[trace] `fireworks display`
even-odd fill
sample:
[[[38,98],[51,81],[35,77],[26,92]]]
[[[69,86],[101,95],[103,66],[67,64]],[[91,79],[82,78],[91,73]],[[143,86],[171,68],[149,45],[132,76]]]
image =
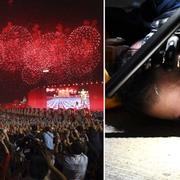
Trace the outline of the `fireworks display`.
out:
[[[100,35],[96,29],[90,26],[81,26],[83,27],[79,27],[72,32],[68,38],[67,44],[69,49],[70,57],[70,63],[71,67],[70,68],[73,74],[82,76],[89,73],[93,71],[98,64],[100,60],[100,54],[99,50],[100,42]],[[78,68],[77,66],[78,63]]]
[[[43,33],[41,32],[40,28],[37,24],[32,28],[32,32],[24,27],[20,26],[16,26],[9,22],[8,24],[2,31],[0,35],[0,70],[14,74],[20,73],[22,81],[29,85],[33,85],[37,83],[42,80],[52,83],[56,79],[60,79],[63,81],[71,79],[75,77],[79,78],[93,72],[99,63],[101,59],[100,52],[100,48],[101,38],[100,34],[95,26],[88,25],[84,25],[76,28],[70,33],[65,30],[61,24],[58,24],[55,32]]]
[[[1,34],[0,49],[1,64],[1,68],[5,68],[7,72],[8,71],[13,72],[20,71],[23,65],[23,53],[27,47],[27,45],[32,43],[32,37],[28,30],[26,28],[19,26],[14,26],[10,24],[7,24],[9,25],[5,28],[3,30]]]

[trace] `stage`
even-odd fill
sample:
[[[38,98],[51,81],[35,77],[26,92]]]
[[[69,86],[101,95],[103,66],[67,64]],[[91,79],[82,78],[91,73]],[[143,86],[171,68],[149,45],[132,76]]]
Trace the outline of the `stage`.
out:
[[[88,108],[88,109],[90,108],[89,99],[86,100],[86,102],[83,102],[81,98],[82,97],[55,97],[53,98],[49,98],[47,101],[47,108],[58,109],[60,108],[65,109],[70,109],[68,108],[77,109]]]
[[[27,95],[27,106],[34,108],[49,108],[56,109],[61,108],[66,109],[70,108],[77,109],[87,108],[93,111],[103,111],[103,83],[101,82],[92,82],[90,83],[86,83],[75,85],[67,85],[59,86],[61,85],[54,87],[55,86],[50,87],[38,88],[31,90]],[[88,93],[87,97],[85,99],[79,93],[84,90],[88,92]],[[69,91],[69,95],[67,95],[66,91]],[[48,88],[48,93],[47,91]]]

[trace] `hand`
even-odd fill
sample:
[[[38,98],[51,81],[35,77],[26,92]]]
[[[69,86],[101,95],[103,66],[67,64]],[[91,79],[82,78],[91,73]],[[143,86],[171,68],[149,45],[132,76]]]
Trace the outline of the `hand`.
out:
[[[5,138],[5,133],[4,135],[3,129],[0,133],[0,142],[3,142]]]
[[[4,128],[3,133],[7,142],[9,142],[9,138],[7,133],[7,129],[5,129]]]
[[[5,137],[6,136],[2,133],[1,132],[0,138],[0,142],[3,143],[4,143]]]
[[[58,133],[55,139],[55,143],[58,144],[62,141],[61,140],[59,135]]]

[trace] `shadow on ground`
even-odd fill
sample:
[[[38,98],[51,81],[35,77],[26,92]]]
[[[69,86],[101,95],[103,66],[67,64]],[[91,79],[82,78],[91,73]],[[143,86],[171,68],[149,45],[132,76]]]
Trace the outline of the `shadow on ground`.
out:
[[[157,137],[166,137],[173,136],[180,137],[180,121],[164,120],[155,119],[151,118],[128,113],[124,109],[120,108],[115,108],[117,109],[106,110],[106,124],[107,128],[110,126],[112,126],[117,130],[106,133],[106,137]]]

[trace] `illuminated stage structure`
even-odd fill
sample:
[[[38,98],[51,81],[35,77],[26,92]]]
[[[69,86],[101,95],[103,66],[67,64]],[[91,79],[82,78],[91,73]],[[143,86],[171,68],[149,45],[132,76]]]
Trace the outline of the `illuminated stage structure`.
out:
[[[27,106],[29,106],[35,108],[49,108],[56,109],[60,108],[65,109],[71,108],[74,109],[78,109],[87,108],[93,111],[103,111],[103,82],[99,82],[95,81],[97,82],[92,82],[69,84],[65,84],[58,86],[55,85],[50,87],[40,88],[34,89],[29,92],[27,96]]]
[[[89,99],[89,92],[83,89],[79,91],[76,90],[71,88],[72,89],[66,88],[67,89],[61,88],[63,89],[56,88],[58,89],[52,88],[47,88],[46,91],[47,92],[49,96],[46,97],[48,97],[47,102],[47,108],[60,109],[58,108],[67,109],[71,108],[74,109],[90,108]],[[53,92],[53,97],[52,95]],[[52,93],[49,93],[50,92]]]

